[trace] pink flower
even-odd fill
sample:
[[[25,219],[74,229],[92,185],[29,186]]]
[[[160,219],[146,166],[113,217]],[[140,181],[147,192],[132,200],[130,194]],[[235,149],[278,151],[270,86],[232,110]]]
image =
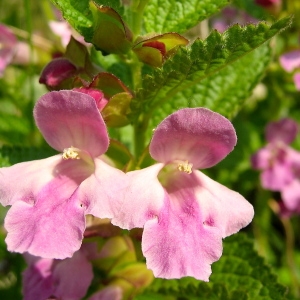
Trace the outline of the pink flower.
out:
[[[286,208],[291,214],[295,213],[296,214],[300,214],[300,152],[296,152],[297,154],[295,158],[294,159],[292,167],[294,176],[292,180],[287,185],[282,188],[281,193],[282,199]]]
[[[300,68],[300,50],[295,50],[286,53],[280,56],[279,61],[283,69],[288,72],[291,72],[297,68]]]
[[[221,161],[234,147],[236,143],[236,135],[232,124],[224,117],[205,108],[186,108],[178,111],[169,116],[160,123],[154,133],[150,146],[150,155],[160,163],[143,169],[127,173],[130,184],[125,194],[123,204],[120,213],[111,221],[122,228],[130,229],[136,227],[144,228],[142,239],[142,250],[147,261],[147,267],[152,270],[155,277],[170,278],[179,278],[185,276],[192,276],[201,280],[207,281],[211,273],[211,264],[220,258],[222,251],[222,238],[237,232],[251,221],[253,216],[253,207],[239,194],[214,181],[196,169],[209,168]]]
[[[291,119],[286,118],[276,122],[271,122],[266,128],[266,137],[268,144],[253,155],[252,160],[252,166],[256,169],[262,170],[261,177],[261,183],[263,188],[273,191],[280,191],[281,193],[282,201],[279,212],[283,216],[288,217],[295,213],[300,214],[300,153],[289,146],[295,139],[299,129],[298,124]]]
[[[53,20],[49,21],[49,26],[53,32],[54,33],[59,36],[60,36],[62,45],[65,47],[67,46],[70,40],[72,34],[72,30],[70,25],[65,21],[56,21]]]
[[[26,251],[35,256],[61,259],[72,256],[80,247],[85,227],[85,214],[91,214],[100,218],[113,218],[121,197],[120,191],[126,183],[126,177],[124,173],[105,163],[101,156],[108,148],[109,140],[105,124],[96,106],[95,100],[88,95],[73,91],[65,91],[51,92],[41,97],[34,108],[34,115],[36,123],[48,144],[56,150],[63,153],[45,159],[20,163],[10,167],[0,169],[0,203],[5,206],[11,205],[5,220],[5,227],[8,232],[6,240],[8,250],[22,253]]]
[[[226,30],[231,26],[238,23],[238,24],[243,25],[250,23],[257,23],[258,21],[254,18],[247,14],[245,11],[237,9],[238,8],[227,6],[229,7],[224,8],[218,16],[212,19],[212,27],[222,33]]]
[[[294,140],[296,137],[299,130],[298,124],[293,120],[288,118],[284,118],[276,122],[270,122],[266,127],[265,134],[267,142],[274,144],[291,144]]]
[[[97,243],[89,244],[83,244],[80,250],[74,253],[73,257],[62,260],[58,260],[35,257],[28,254],[25,255],[25,259],[29,265],[23,274],[23,290],[24,300],[44,300],[50,297],[54,297],[59,299],[78,300],[82,299],[85,295],[93,279],[93,272],[90,260],[93,259],[97,251]]]
[[[300,72],[296,72],[298,73],[295,73],[293,79],[294,79],[294,83],[296,88],[296,90],[300,91]]]
[[[2,77],[5,69],[10,63],[12,60],[15,53],[17,42],[17,40],[14,34],[5,26],[1,24],[0,25],[0,77]]]
[[[53,32],[55,34],[61,38],[61,43],[63,47],[67,47],[68,44],[72,35],[81,43],[88,47],[89,46],[91,46],[91,44],[85,42],[84,37],[80,35],[74,30],[72,30],[72,28],[69,23],[64,20],[62,21],[56,21],[52,20],[50,21],[49,22],[49,26],[50,28]]]
[[[296,137],[298,130],[298,124],[291,119],[286,118],[276,122],[271,122],[266,129],[266,137],[268,144],[264,147],[256,152],[252,157],[252,165],[254,169],[262,170],[261,177],[261,183],[264,188],[274,191],[281,191],[283,187],[292,182],[295,176],[294,173],[294,163],[298,160],[299,153],[290,147],[288,146]]]

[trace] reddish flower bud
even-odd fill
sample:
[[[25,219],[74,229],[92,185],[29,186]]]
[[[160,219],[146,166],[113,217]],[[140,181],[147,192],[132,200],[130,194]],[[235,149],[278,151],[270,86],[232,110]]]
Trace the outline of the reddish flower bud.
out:
[[[176,33],[165,33],[165,34],[153,36],[149,38],[150,37],[142,37],[138,39],[133,47],[133,51],[135,52],[139,59],[141,61],[154,67],[161,67],[165,60],[175,53],[175,52],[180,45],[184,46],[188,44],[188,40],[182,36]]]

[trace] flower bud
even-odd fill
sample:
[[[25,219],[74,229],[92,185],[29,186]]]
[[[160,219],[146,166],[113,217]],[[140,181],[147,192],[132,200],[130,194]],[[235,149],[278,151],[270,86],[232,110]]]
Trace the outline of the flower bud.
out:
[[[142,37],[138,39],[133,47],[133,51],[135,52],[139,59],[141,61],[154,67],[161,67],[165,61],[167,59],[176,52],[178,46],[183,45],[183,46],[187,45],[189,41],[185,38],[177,33],[167,33],[163,34],[150,37]]]
[[[115,10],[111,8],[106,6],[100,5],[92,1],[90,5],[90,8],[93,14],[94,22],[94,29],[93,36],[91,41],[97,49],[101,51],[104,55],[112,53],[119,54],[123,54],[127,52],[131,48],[132,42],[132,33],[126,25],[119,14]]]

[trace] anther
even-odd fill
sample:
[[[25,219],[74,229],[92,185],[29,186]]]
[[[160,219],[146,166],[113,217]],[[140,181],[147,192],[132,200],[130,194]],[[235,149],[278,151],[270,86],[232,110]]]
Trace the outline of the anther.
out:
[[[62,158],[66,160],[69,159],[80,159],[79,150],[80,149],[75,148],[72,146],[69,148],[64,149],[63,153]]]
[[[182,172],[184,172],[188,174],[191,174],[192,172],[192,170],[193,164],[192,164],[187,161],[183,161],[185,162],[182,162],[177,165],[177,169]]]

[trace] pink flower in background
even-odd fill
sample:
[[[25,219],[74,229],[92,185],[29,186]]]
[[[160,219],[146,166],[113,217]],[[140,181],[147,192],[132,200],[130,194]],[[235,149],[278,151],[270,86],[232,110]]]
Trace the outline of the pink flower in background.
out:
[[[2,24],[0,24],[0,77],[2,77],[4,71],[8,64],[9,65],[13,58],[16,50],[17,40],[15,36],[11,31],[9,28]]]
[[[53,32],[55,34],[61,38],[61,43],[63,47],[67,47],[68,44],[72,35],[81,43],[85,45],[85,46],[89,46],[92,44],[87,43],[84,41],[84,37],[78,34],[76,34],[76,32],[72,30],[72,28],[68,22],[63,20],[64,21],[56,21],[52,20],[50,21],[49,22],[49,26],[50,28]]]
[[[256,23],[259,21],[249,15],[244,11],[238,9],[234,7],[225,7],[218,16],[212,19],[212,27],[222,33],[226,30],[231,26],[238,23],[238,24],[243,25],[250,23]]]
[[[295,73],[293,78],[295,86],[298,91],[300,91],[300,72],[296,72],[298,73]]]
[[[66,47],[68,44],[70,40],[72,33],[71,26],[65,21],[56,21],[52,20],[48,22],[51,29],[56,35],[60,36],[61,40],[62,46]]]
[[[266,146],[255,153],[252,158],[252,166],[256,169],[262,170],[261,177],[261,183],[264,188],[274,191],[280,191],[283,203],[280,207],[281,215],[285,216],[289,216],[294,213],[300,213],[300,153],[289,146],[294,140],[298,132],[299,127],[297,123],[291,119],[286,118],[276,122],[271,122],[266,129],[266,138],[268,142],[267,146]]]
[[[91,214],[100,218],[113,218],[121,198],[120,190],[126,185],[126,177],[124,173],[110,166],[102,160],[101,155],[105,153],[109,144],[109,140],[105,124],[98,110],[94,99],[88,95],[78,92],[66,91],[51,92],[41,97],[34,108],[34,115],[36,123],[48,144],[56,150],[63,153],[45,159],[20,163],[10,167],[0,169],[0,203],[5,206],[12,205],[5,219],[5,227],[8,232],[6,240],[8,250],[22,253],[26,251],[35,256],[60,259],[70,257],[80,248],[85,228],[85,214]]]
[[[256,4],[266,7],[277,5],[280,5],[281,4],[281,0],[255,0]]]
[[[221,161],[234,147],[236,143],[236,135],[232,124],[224,117],[205,108],[186,108],[178,111],[169,116],[161,122],[155,130],[150,146],[150,154],[159,163],[141,170],[133,171],[126,174],[130,183],[124,197],[124,201],[119,215],[112,219],[112,223],[126,229],[137,227],[144,228],[142,240],[142,250],[146,259],[147,267],[152,270],[155,277],[170,278],[180,278],[184,276],[192,276],[201,280],[207,281],[211,273],[211,264],[220,258],[222,251],[222,238],[237,232],[251,222],[253,215],[253,207],[239,194],[214,181],[196,169],[209,168]]]
[[[260,6],[267,10],[270,14],[275,15],[279,15],[282,9],[282,0],[255,0],[255,3]]]
[[[300,214],[300,152],[297,152],[297,156],[296,156],[294,161],[293,162],[293,170],[294,176],[292,181],[288,184],[282,188],[281,193],[282,199],[286,208],[292,213]]]
[[[298,130],[298,126],[296,122],[291,119],[286,118],[276,122],[271,122],[266,128],[266,139],[269,143],[267,145],[255,153],[252,157],[252,165],[254,169],[262,170],[261,177],[261,183],[264,188],[274,191],[279,191],[294,179],[294,162],[298,159],[299,153],[290,147],[288,146],[296,137]]]
[[[295,51],[288,52],[280,56],[279,61],[283,69],[288,72],[292,72],[297,69],[300,69],[300,50],[293,50]],[[297,90],[300,91],[300,73],[298,72],[296,72],[293,77],[294,83]]]
[[[294,71],[296,68],[300,68],[300,50],[295,50],[286,53],[280,56],[279,61],[282,67],[285,71],[290,72]]]
[[[97,243],[91,243],[87,244],[83,244],[80,250],[74,253],[73,257],[62,260],[58,260],[35,257],[25,253],[25,258],[28,264],[28,268],[23,272],[23,292],[24,300],[44,300],[51,297],[57,299],[79,300],[84,297],[93,279],[93,272],[90,260],[96,258],[97,248]]]
[[[293,120],[289,118],[284,118],[276,122],[271,122],[266,126],[265,135],[266,139],[268,143],[277,144],[285,144],[287,145],[292,143],[295,139],[298,133],[299,129],[298,124]]]

